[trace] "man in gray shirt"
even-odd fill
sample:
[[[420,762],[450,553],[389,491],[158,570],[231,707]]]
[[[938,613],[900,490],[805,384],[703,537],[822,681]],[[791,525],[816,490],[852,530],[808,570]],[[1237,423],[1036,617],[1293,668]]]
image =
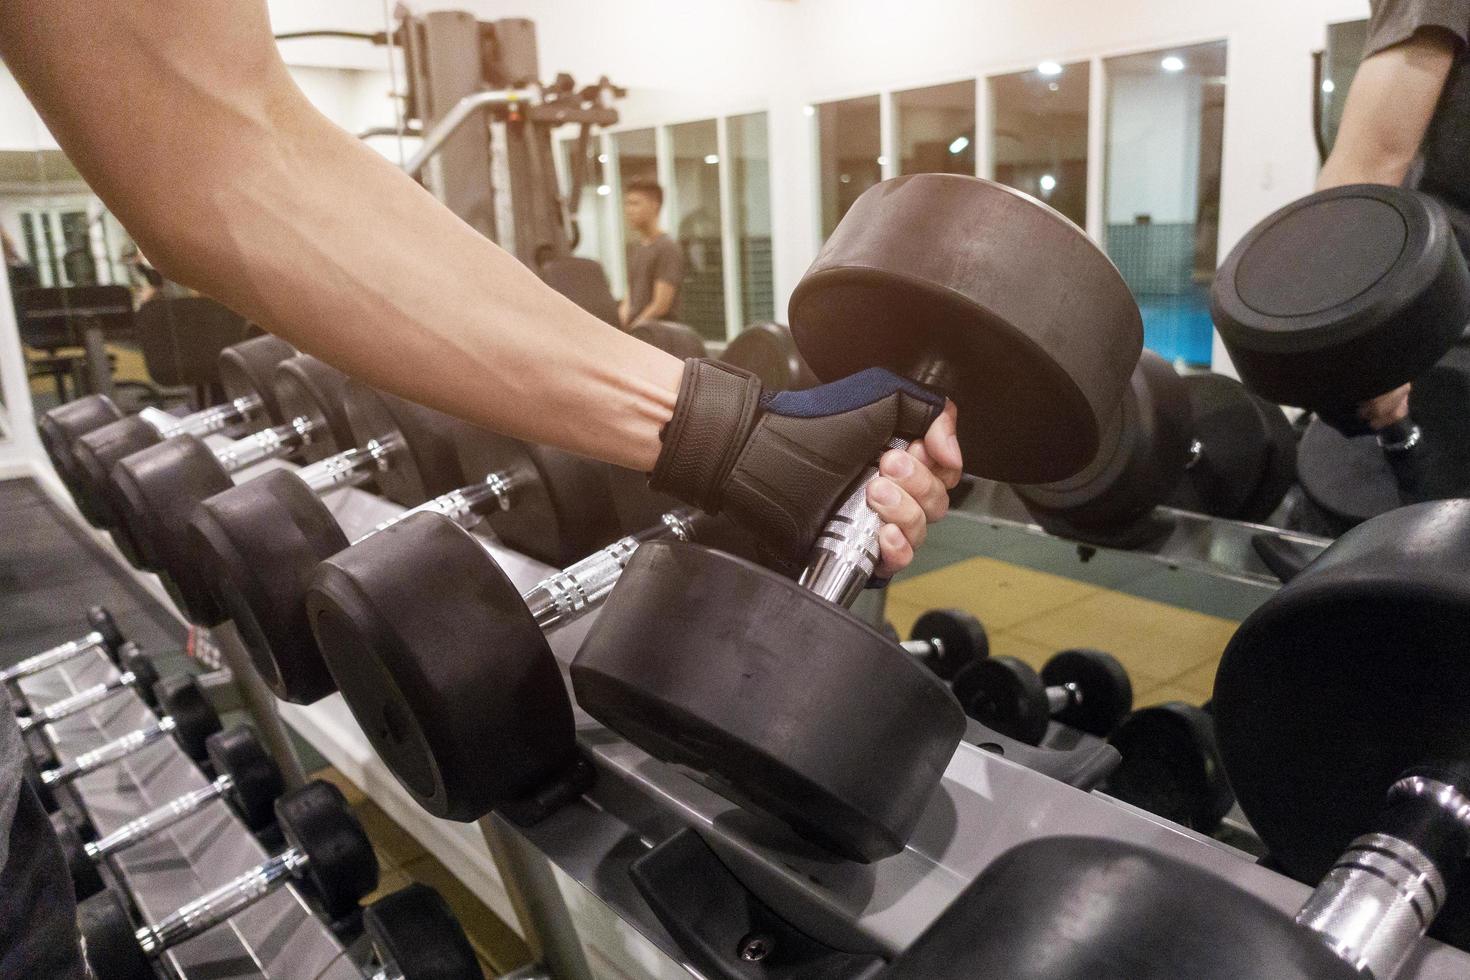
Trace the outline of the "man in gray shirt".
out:
[[[680,287],[684,276],[684,258],[679,245],[659,228],[658,221],[663,199],[662,188],[654,182],[640,180],[629,183],[624,195],[624,213],[627,226],[638,238],[638,243],[630,247],[627,264],[628,280],[627,295],[620,304],[619,315],[622,328],[628,329],[645,320],[677,319]]]

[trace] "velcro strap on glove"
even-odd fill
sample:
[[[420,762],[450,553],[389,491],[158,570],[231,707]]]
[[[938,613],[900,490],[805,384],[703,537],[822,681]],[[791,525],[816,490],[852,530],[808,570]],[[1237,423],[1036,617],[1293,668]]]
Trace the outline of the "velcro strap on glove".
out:
[[[741,451],[760,409],[761,385],[755,374],[715,360],[687,359],[674,414],[660,435],[666,450],[660,456],[649,479],[652,490],[667,492],[710,513],[719,512],[722,488]]]

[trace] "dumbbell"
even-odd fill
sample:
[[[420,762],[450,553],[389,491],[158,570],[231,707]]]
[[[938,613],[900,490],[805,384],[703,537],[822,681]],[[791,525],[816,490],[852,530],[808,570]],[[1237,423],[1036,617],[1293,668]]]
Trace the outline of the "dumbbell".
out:
[[[789,327],[775,322],[759,322],[749,326],[729,342],[720,356],[720,360],[752,372],[758,377],[766,390],[774,391],[803,389],[815,386],[818,382],[798,350]]]
[[[1342,529],[1406,503],[1470,495],[1470,374],[1447,357],[1470,318],[1470,278],[1444,206],[1426,194],[1397,187],[1356,185],[1322,191],[1287,205],[1262,221],[1235,247],[1220,268],[1212,290],[1212,316],[1242,380],[1263,397],[1316,412],[1299,446],[1298,471],[1304,495]],[[1355,404],[1412,381],[1411,417],[1374,435],[1357,416]]]
[[[288,844],[286,850],[150,925],[134,926],[123,899],[107,889],[78,904],[77,916],[87,963],[96,980],[152,980],[156,976],[152,962],[168,950],[211,929],[295,879],[309,882],[322,900],[325,911],[334,920],[355,908],[360,900],[377,886],[379,867],[369,839],[339,790],[329,783],[314,781],[277,799],[274,806],[277,822]]]
[[[1133,690],[1127,672],[1116,658],[1101,650],[1080,648],[1061,651],[1049,659],[1039,674],[1022,660],[1007,656],[993,657],[970,664],[953,681],[953,692],[967,714],[998,732],[1036,746],[1045,738],[1050,720],[1104,738],[1132,711]]]
[[[0,683],[13,688],[17,682],[93,651],[101,651],[116,663],[118,652],[126,641],[110,612],[101,606],[93,606],[87,611],[86,619],[89,629],[87,633],[24,659],[0,671]]]
[[[130,640],[119,648],[115,661],[121,673],[117,676],[47,705],[44,709],[30,713],[17,719],[17,723],[23,735],[96,706],[121,691],[132,690],[150,707],[155,707],[154,687],[160,679],[149,658]]]
[[[1108,777],[1102,789],[1111,796],[1203,834],[1214,834],[1236,801],[1219,754],[1213,719],[1206,710],[1177,700],[1136,710],[1119,724],[1107,739],[1121,754],[1121,762]]]
[[[457,919],[440,894],[429,886],[415,883],[366,906],[363,915],[363,927],[381,968],[371,976],[371,980],[482,980],[483,974],[474,950]]]
[[[964,732],[965,718],[944,683],[844,608],[864,587],[876,566],[878,521],[865,502],[868,473],[859,480],[821,536],[798,583],[728,555],[685,543],[652,542],[636,551],[570,667],[577,702],[593,717],[659,759],[709,774],[807,839],[843,857],[869,862],[902,849]],[[877,365],[931,386],[956,401],[967,472],[1008,483],[1045,483],[1066,479],[1090,463],[1141,351],[1141,317],[1115,267],[1070,222],[1029,198],[982,179],[925,173],[884,181],[857,199],[792,295],[789,320],[799,349],[819,379],[833,380]]]
[[[670,321],[650,321],[641,322],[628,330],[631,335],[682,359],[693,358],[701,358],[707,356],[707,348],[704,340],[698,332],[686,325]]]
[[[973,615],[958,609],[935,609],[924,613],[914,623],[907,641],[901,640],[892,623],[884,622],[883,634],[943,680],[952,680],[970,665],[989,657],[988,636],[982,623]]]
[[[306,584],[315,565],[350,545],[332,514],[298,475],[276,470],[206,499],[195,511],[189,525],[198,573],[218,598],[221,609],[237,626],[255,665],[273,692],[289,702],[309,704],[337,690],[316,646],[306,617]],[[547,447],[532,446],[486,432],[391,397],[356,390],[347,410],[359,443],[393,441],[415,446],[430,414],[446,422],[457,461],[452,472],[460,481],[472,476],[476,481],[435,497],[372,529],[371,535],[416,513],[436,513],[467,529],[485,520],[506,545],[547,563],[564,564],[566,554],[581,557],[618,536],[617,521],[608,502],[604,465]],[[442,486],[421,481],[413,489],[419,493]],[[415,499],[411,493],[387,494],[405,504]],[[415,415],[414,438],[402,435]],[[405,468],[410,466],[409,454],[399,454]]]
[[[167,678],[155,685],[154,698],[161,716],[156,723],[133,731],[77,756],[69,762],[39,772],[33,785],[47,811],[55,811],[56,805],[52,790],[128,757],[145,747],[172,736],[189,758],[199,761],[207,757],[206,739],[221,729],[220,721],[194,677]]]
[[[89,395],[44,412],[36,424],[46,453],[85,517],[96,526],[105,526],[109,518],[105,501],[96,492],[104,483],[111,466],[104,459],[110,455],[112,463],[122,457],[115,452],[126,447],[141,448],[168,436],[183,434],[205,435],[245,424],[258,424],[264,420],[282,421],[268,382],[272,371],[282,361],[296,353],[288,343],[267,334],[223,348],[219,356],[220,379],[227,397],[224,403],[181,417],[148,407],[128,418],[108,395]],[[106,430],[106,434],[92,441],[80,456],[75,449],[83,437]]]
[[[1167,501],[1170,506],[1211,516],[1256,523],[1268,520],[1296,482],[1297,434],[1280,405],[1267,401],[1234,379],[1220,374],[1204,372],[1184,375],[1182,379],[1190,405],[1191,435],[1190,453],[1182,478]]]
[[[216,776],[207,786],[185,793],[132,820],[99,839],[84,841],[81,833],[67,821],[53,819],[78,899],[82,899],[101,891],[104,885],[96,867],[108,858],[159,833],[204,810],[211,801],[223,800],[252,833],[262,830],[274,820],[273,802],[285,791],[283,775],[250,727],[239,726],[210,735],[205,742],[206,756]]]

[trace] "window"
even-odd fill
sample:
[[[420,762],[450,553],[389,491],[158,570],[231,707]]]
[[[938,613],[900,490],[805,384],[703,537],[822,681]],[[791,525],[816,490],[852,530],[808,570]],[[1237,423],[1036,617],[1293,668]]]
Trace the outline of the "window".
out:
[[[1105,64],[1108,86],[1108,120],[1106,144],[1105,237],[1108,252],[1139,301],[1144,317],[1146,346],[1165,357],[1197,366],[1210,365],[1212,337],[1208,298],[1217,260],[1226,58],[1226,44],[1222,42],[1109,59]]]
[[[606,174],[606,159],[601,140],[594,134],[583,146],[583,156],[578,155],[579,140],[575,138],[559,139],[557,146],[560,185],[568,195],[572,193],[574,178],[580,182],[575,201],[571,201],[577,234],[573,249],[573,255],[601,261],[607,266],[604,224],[605,209],[612,195]]]
[[[823,240],[827,239],[858,196],[882,179],[879,96],[873,96],[821,104],[815,107],[818,137],[819,180],[821,201],[820,229]]]
[[[745,323],[775,320],[768,136],[767,114],[762,112],[728,118],[727,123],[727,159],[732,187],[730,223],[737,248],[733,273],[740,285],[741,317]]]
[[[900,174],[921,173],[952,173],[973,175],[975,171],[975,154],[976,88],[973,80],[899,92],[892,96],[898,136]]]
[[[1033,70],[989,78],[991,106],[991,155],[994,180],[1043,200],[1082,227],[1086,225],[1090,67],[1086,61],[1065,65],[1047,61]]]
[[[723,341],[726,335],[720,170],[718,124],[712,119],[668,127],[672,159],[673,185],[666,210],[667,225],[682,248],[685,260],[685,277],[680,293],[678,319],[697,330],[708,339]]]
[[[1323,159],[1329,154],[1335,142],[1348,92],[1361,62],[1367,38],[1368,20],[1358,20],[1328,26],[1326,49],[1321,58],[1321,76],[1318,82],[1318,92],[1313,94],[1319,110],[1317,114],[1319,145]]]

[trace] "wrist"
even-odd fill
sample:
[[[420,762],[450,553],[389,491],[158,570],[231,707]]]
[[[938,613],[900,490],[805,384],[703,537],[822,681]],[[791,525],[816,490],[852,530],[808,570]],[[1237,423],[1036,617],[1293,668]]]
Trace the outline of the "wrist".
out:
[[[759,414],[761,391],[760,381],[751,373],[717,361],[692,358],[686,361],[673,415],[660,433],[662,447],[650,476],[650,488],[673,495],[710,513],[719,512],[721,491]]]

